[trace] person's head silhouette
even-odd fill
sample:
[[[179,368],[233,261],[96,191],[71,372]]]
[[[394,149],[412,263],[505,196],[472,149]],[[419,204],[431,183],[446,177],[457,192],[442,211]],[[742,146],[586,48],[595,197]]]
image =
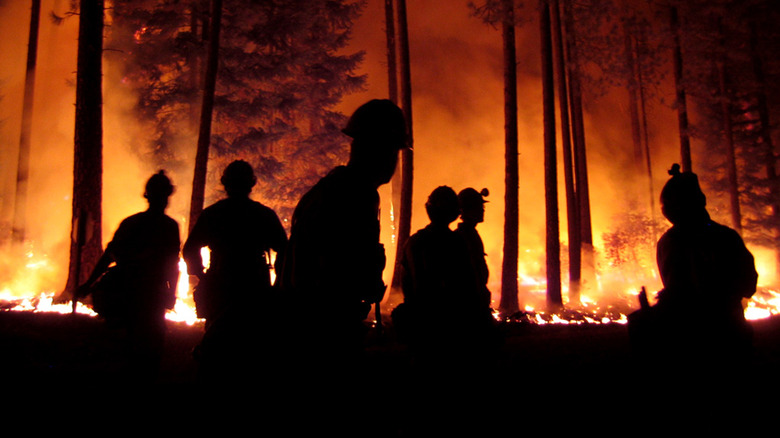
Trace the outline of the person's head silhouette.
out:
[[[433,190],[428,199],[425,205],[427,213],[430,219],[432,224],[439,225],[447,225],[454,221],[459,215],[458,197],[452,188],[445,186],[440,186]]]
[[[355,168],[368,177],[377,187],[390,181],[397,165],[398,157],[398,151],[408,146],[405,119],[402,110],[390,100],[375,99],[368,102],[359,107],[351,116],[342,132],[353,139],[350,150],[350,158],[348,166]]]
[[[674,164],[669,171],[671,177],[662,190],[660,198],[662,211],[665,217],[673,224],[680,224],[698,220],[707,216],[706,211],[706,198],[700,187],[697,175],[691,172],[681,172],[679,164]]]
[[[483,188],[479,193],[473,188],[467,188],[458,193],[458,199],[461,212],[461,220],[465,223],[475,225],[484,221],[484,215],[485,209],[484,204],[488,202],[488,201],[484,199],[489,194],[487,189]]]
[[[228,197],[245,197],[249,195],[257,180],[251,165],[245,161],[241,160],[237,160],[230,163],[225,169],[221,178],[221,182],[224,187]]]
[[[174,188],[169,178],[165,174],[164,170],[160,170],[159,172],[150,177],[145,186],[144,196],[147,200],[151,209],[156,210],[164,210],[168,204],[168,199],[173,192]]]

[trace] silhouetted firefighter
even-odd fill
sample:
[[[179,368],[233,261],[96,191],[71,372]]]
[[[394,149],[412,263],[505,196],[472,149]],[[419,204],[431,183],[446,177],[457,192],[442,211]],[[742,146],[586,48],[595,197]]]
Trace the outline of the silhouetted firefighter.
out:
[[[228,197],[204,209],[191,231],[182,251],[190,275],[198,278],[194,296],[198,315],[206,319],[206,332],[197,352],[201,377],[211,382],[243,377],[257,368],[256,346],[262,342],[258,336],[265,334],[274,326],[274,318],[278,310],[272,288],[270,269],[270,250],[277,252],[277,266],[283,257],[287,239],[286,233],[276,213],[271,209],[253,200],[249,196],[257,180],[251,165],[238,159],[226,167],[220,180]],[[201,253],[204,246],[210,250],[209,266],[205,273]]]
[[[146,185],[144,195],[150,205],[147,210],[124,219],[106,248],[89,278],[77,291],[77,295],[82,297],[91,294],[95,311],[108,322],[128,329],[132,377],[144,380],[156,378],[162,354],[165,331],[165,310],[173,308],[176,299],[175,292],[179,274],[178,265],[180,241],[178,223],[164,213],[174,187],[162,170],[149,179]]]
[[[485,306],[490,307],[491,299],[491,294],[487,286],[489,276],[489,272],[485,257],[486,256],[483,242],[476,228],[478,224],[483,222],[485,210],[484,204],[487,202],[484,198],[489,195],[487,189],[483,189],[479,192],[472,188],[466,188],[458,193],[458,200],[460,211],[461,222],[457,225],[455,232],[461,236],[466,242],[471,260],[477,275],[477,280],[483,296]]]
[[[474,269],[466,242],[460,234],[451,230],[449,226],[459,215],[458,197],[450,187],[440,186],[431,193],[425,205],[431,223],[410,237],[403,251],[402,263],[404,303],[397,308],[392,317],[401,335],[425,366],[447,362],[447,369],[463,370],[463,364],[473,365],[484,359],[485,348],[490,346],[487,336],[493,321],[479,273]]]
[[[310,353],[319,359],[334,360],[338,363],[318,363],[317,368],[339,365],[361,351],[366,329],[364,323],[372,304],[381,300],[386,289],[381,276],[386,263],[384,248],[379,239],[379,196],[377,189],[390,181],[395,171],[400,150],[406,147],[406,128],[402,110],[389,100],[372,100],[359,107],[349,119],[343,132],[353,139],[348,164],[334,168],[302,197],[293,215],[289,245],[281,279],[286,298],[292,300],[296,313],[303,317],[294,324],[302,330],[295,342],[302,352]]]
[[[696,373],[706,372],[712,369],[738,371],[734,366],[746,364],[752,350],[752,333],[745,319],[741,300],[752,296],[756,290],[757,276],[753,257],[735,231],[711,220],[706,208],[706,198],[700,188],[697,176],[690,172],[680,172],[679,165],[675,164],[670,172],[672,176],[663,189],[661,195],[662,212],[673,225],[659,240],[657,248],[657,262],[664,289],[658,293],[656,305],[650,307],[645,297],[639,297],[643,302],[642,308],[629,317],[629,329],[633,342],[645,359],[664,365],[660,369],[684,375],[689,371]]]

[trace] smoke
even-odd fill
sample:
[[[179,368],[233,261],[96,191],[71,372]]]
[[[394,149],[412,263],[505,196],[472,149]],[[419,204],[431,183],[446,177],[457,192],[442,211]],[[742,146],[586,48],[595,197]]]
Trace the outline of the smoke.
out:
[[[491,276],[490,288],[496,301],[499,297],[503,238],[504,156],[503,74],[501,32],[469,14],[468,1],[448,1],[423,0],[407,3],[412,83],[415,170],[412,232],[428,224],[424,203],[429,193],[438,185],[449,185],[457,191],[467,187],[490,189],[484,222],[478,228],[484,240]],[[650,110],[649,135],[653,151],[653,195],[645,175],[627,171],[627,162],[633,154],[625,89],[616,89],[598,99],[586,101],[586,129],[594,242],[598,250],[602,245],[601,235],[614,227],[615,217],[627,211],[648,208],[650,196],[656,197],[667,177],[665,169],[680,156],[676,151],[676,119],[669,108],[656,103]],[[544,247],[545,231],[542,102],[539,32],[536,7],[528,6],[522,12],[526,24],[517,29],[520,203],[520,279],[543,280],[545,276]],[[347,114],[366,99],[387,97],[383,4],[372,1],[356,26],[353,46],[367,51],[365,70],[369,79],[367,90],[344,101],[343,110]],[[562,167],[558,166],[560,233],[564,246],[568,241]],[[626,284],[612,284],[605,275],[597,280],[601,287],[626,289]],[[644,273],[650,289],[660,286],[652,277],[653,265]],[[534,303],[530,285],[521,294],[521,303]],[[565,246],[562,251],[564,284],[567,278]],[[605,267],[597,252],[597,270]],[[389,196],[390,190],[385,186],[383,196]],[[637,290],[643,284],[631,284]],[[658,209],[655,217],[662,220]]]
[[[416,0],[407,4],[411,57],[415,169],[412,232],[428,224],[423,202],[436,186],[447,185],[458,191],[467,187],[490,189],[484,222],[478,228],[484,240],[491,276],[490,287],[497,301],[499,296],[503,238],[504,158],[503,76],[501,32],[470,15],[467,0]],[[34,253],[44,254],[54,267],[42,288],[55,291],[65,284],[70,231],[76,48],[78,17],[70,17],[57,26],[45,18],[52,10],[63,16],[69,2],[43,1],[32,139],[28,235]],[[586,100],[586,128],[594,239],[598,251],[603,233],[613,228],[616,216],[630,209],[645,208],[650,196],[656,197],[667,177],[666,168],[679,157],[675,114],[669,107],[654,102],[650,114],[650,142],[653,147],[653,196],[644,175],[627,172],[625,164],[632,153],[625,90],[616,89],[596,100]],[[545,230],[541,71],[535,6],[521,11],[528,20],[517,32],[518,61],[520,201],[520,272],[524,278],[543,279]],[[143,133],[129,114],[135,98],[125,90],[110,63],[104,63],[104,200],[103,241],[107,243],[122,218],[146,208],[142,196],[144,181],[157,170],[140,161],[134,151]],[[0,25],[5,31],[0,46],[4,61],[0,76],[0,209],[2,225],[10,222],[13,206],[29,7],[25,2],[0,2]],[[363,72],[369,76],[365,91],[347,97],[338,108],[347,115],[368,99],[388,97],[383,2],[368,2],[363,16],[356,23],[349,51],[366,50]],[[191,166],[167,170],[176,187],[168,212],[185,230],[192,171]],[[559,168],[560,235],[567,242],[563,172]],[[194,163],[194,140],[177,148],[182,162]],[[389,221],[384,221],[383,239],[388,249],[388,261],[395,255]],[[382,187],[384,218],[389,217],[389,186]],[[19,271],[12,262],[4,262],[3,277]],[[532,292],[524,291],[520,303],[533,302]],[[597,259],[597,270],[604,270],[603,260]],[[638,202],[626,193],[640,193]],[[603,275],[598,280],[605,288],[608,283]]]
[[[75,87],[78,29],[78,16],[67,16],[69,2],[58,0],[42,1],[31,142],[29,185],[26,215],[25,242],[21,245],[5,245],[2,250],[0,288],[20,296],[42,291],[59,292],[64,286],[67,275],[69,243],[71,233]],[[134,99],[120,87],[110,64],[104,62],[104,137],[103,220],[102,238],[105,245],[123,218],[146,208],[143,192],[145,180],[156,170],[139,161],[133,140],[139,137],[139,129],[130,117],[128,109]],[[16,173],[30,10],[28,2],[8,2],[0,6],[0,27],[6,30],[0,44],[4,61],[0,76],[0,94],[3,98],[0,108],[0,183],[1,226],[6,242],[14,208]],[[183,183],[184,175],[173,174],[172,178],[179,189],[172,200],[170,213],[179,220],[188,189]],[[68,17],[56,24],[48,18],[51,13]]]

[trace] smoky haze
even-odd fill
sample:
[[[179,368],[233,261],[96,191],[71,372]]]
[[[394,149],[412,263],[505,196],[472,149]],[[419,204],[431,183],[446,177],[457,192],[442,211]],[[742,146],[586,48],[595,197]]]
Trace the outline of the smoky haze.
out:
[[[491,277],[490,288],[498,301],[503,240],[504,152],[503,79],[501,32],[471,15],[467,0],[415,0],[407,4],[411,58],[415,168],[412,233],[428,224],[423,205],[429,193],[438,185],[449,185],[457,191],[467,187],[490,189],[485,220],[478,228],[484,240]],[[56,27],[47,17],[50,10],[63,15],[70,4],[66,0],[43,0],[33,123],[28,221],[28,237],[34,250],[50,258],[50,269],[36,290],[59,290],[65,283],[71,207],[76,49],[78,18],[72,16]],[[545,224],[541,76],[537,14],[535,7],[527,7],[521,12],[529,20],[517,31],[520,193],[520,272],[522,277],[543,280]],[[625,90],[618,89],[586,103],[586,128],[595,245],[600,248],[602,233],[612,228],[615,215],[635,207],[625,194],[646,185],[624,170],[632,153]],[[103,241],[108,242],[121,219],[146,207],[142,196],[144,180],[155,171],[136,157],[133,140],[140,132],[130,113],[135,97],[124,92],[111,65],[104,62],[104,198]],[[29,13],[27,2],[0,2],[0,27],[7,29],[0,41],[3,64],[0,74],[0,133],[3,221],[10,220],[13,203]],[[366,50],[362,71],[369,77],[365,91],[346,97],[339,107],[347,115],[367,99],[387,97],[387,81],[383,1],[368,1],[363,16],[356,22],[350,51]],[[656,194],[666,179],[666,168],[678,159],[675,116],[670,108],[656,102],[650,119]],[[176,187],[168,213],[183,225],[188,209],[192,167],[168,171]],[[394,256],[388,222],[389,188],[382,187],[384,241]],[[562,241],[567,241],[563,173],[559,168],[559,202]],[[625,280],[629,283],[643,280],[650,290],[659,286],[652,283],[654,266],[648,266],[645,272]],[[193,162],[196,138],[179,148],[182,160]],[[527,288],[521,291],[521,303],[537,304]],[[260,187],[252,197],[263,200]],[[16,268],[3,268],[10,278]]]

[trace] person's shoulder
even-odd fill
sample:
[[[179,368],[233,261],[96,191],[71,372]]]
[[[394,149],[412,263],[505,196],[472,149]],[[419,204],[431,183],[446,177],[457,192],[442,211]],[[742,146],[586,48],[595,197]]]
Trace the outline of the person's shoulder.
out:
[[[739,234],[733,229],[727,226],[712,220],[709,220],[706,226],[714,231],[726,234],[735,235]]]
[[[178,229],[179,227],[179,222],[174,219],[168,215],[167,214],[163,216],[163,220],[167,226]]]
[[[724,242],[728,242],[739,245],[743,245],[744,243],[742,238],[739,233],[735,230],[725,225],[718,223],[714,221],[710,221],[707,226],[709,232],[715,236],[719,240]]]
[[[260,216],[268,218],[278,218],[278,216],[274,209],[258,201],[250,200],[250,207],[254,213]]]
[[[142,223],[147,220],[148,212],[144,211],[145,212],[139,212],[125,218],[120,222],[119,228],[132,227]]]

